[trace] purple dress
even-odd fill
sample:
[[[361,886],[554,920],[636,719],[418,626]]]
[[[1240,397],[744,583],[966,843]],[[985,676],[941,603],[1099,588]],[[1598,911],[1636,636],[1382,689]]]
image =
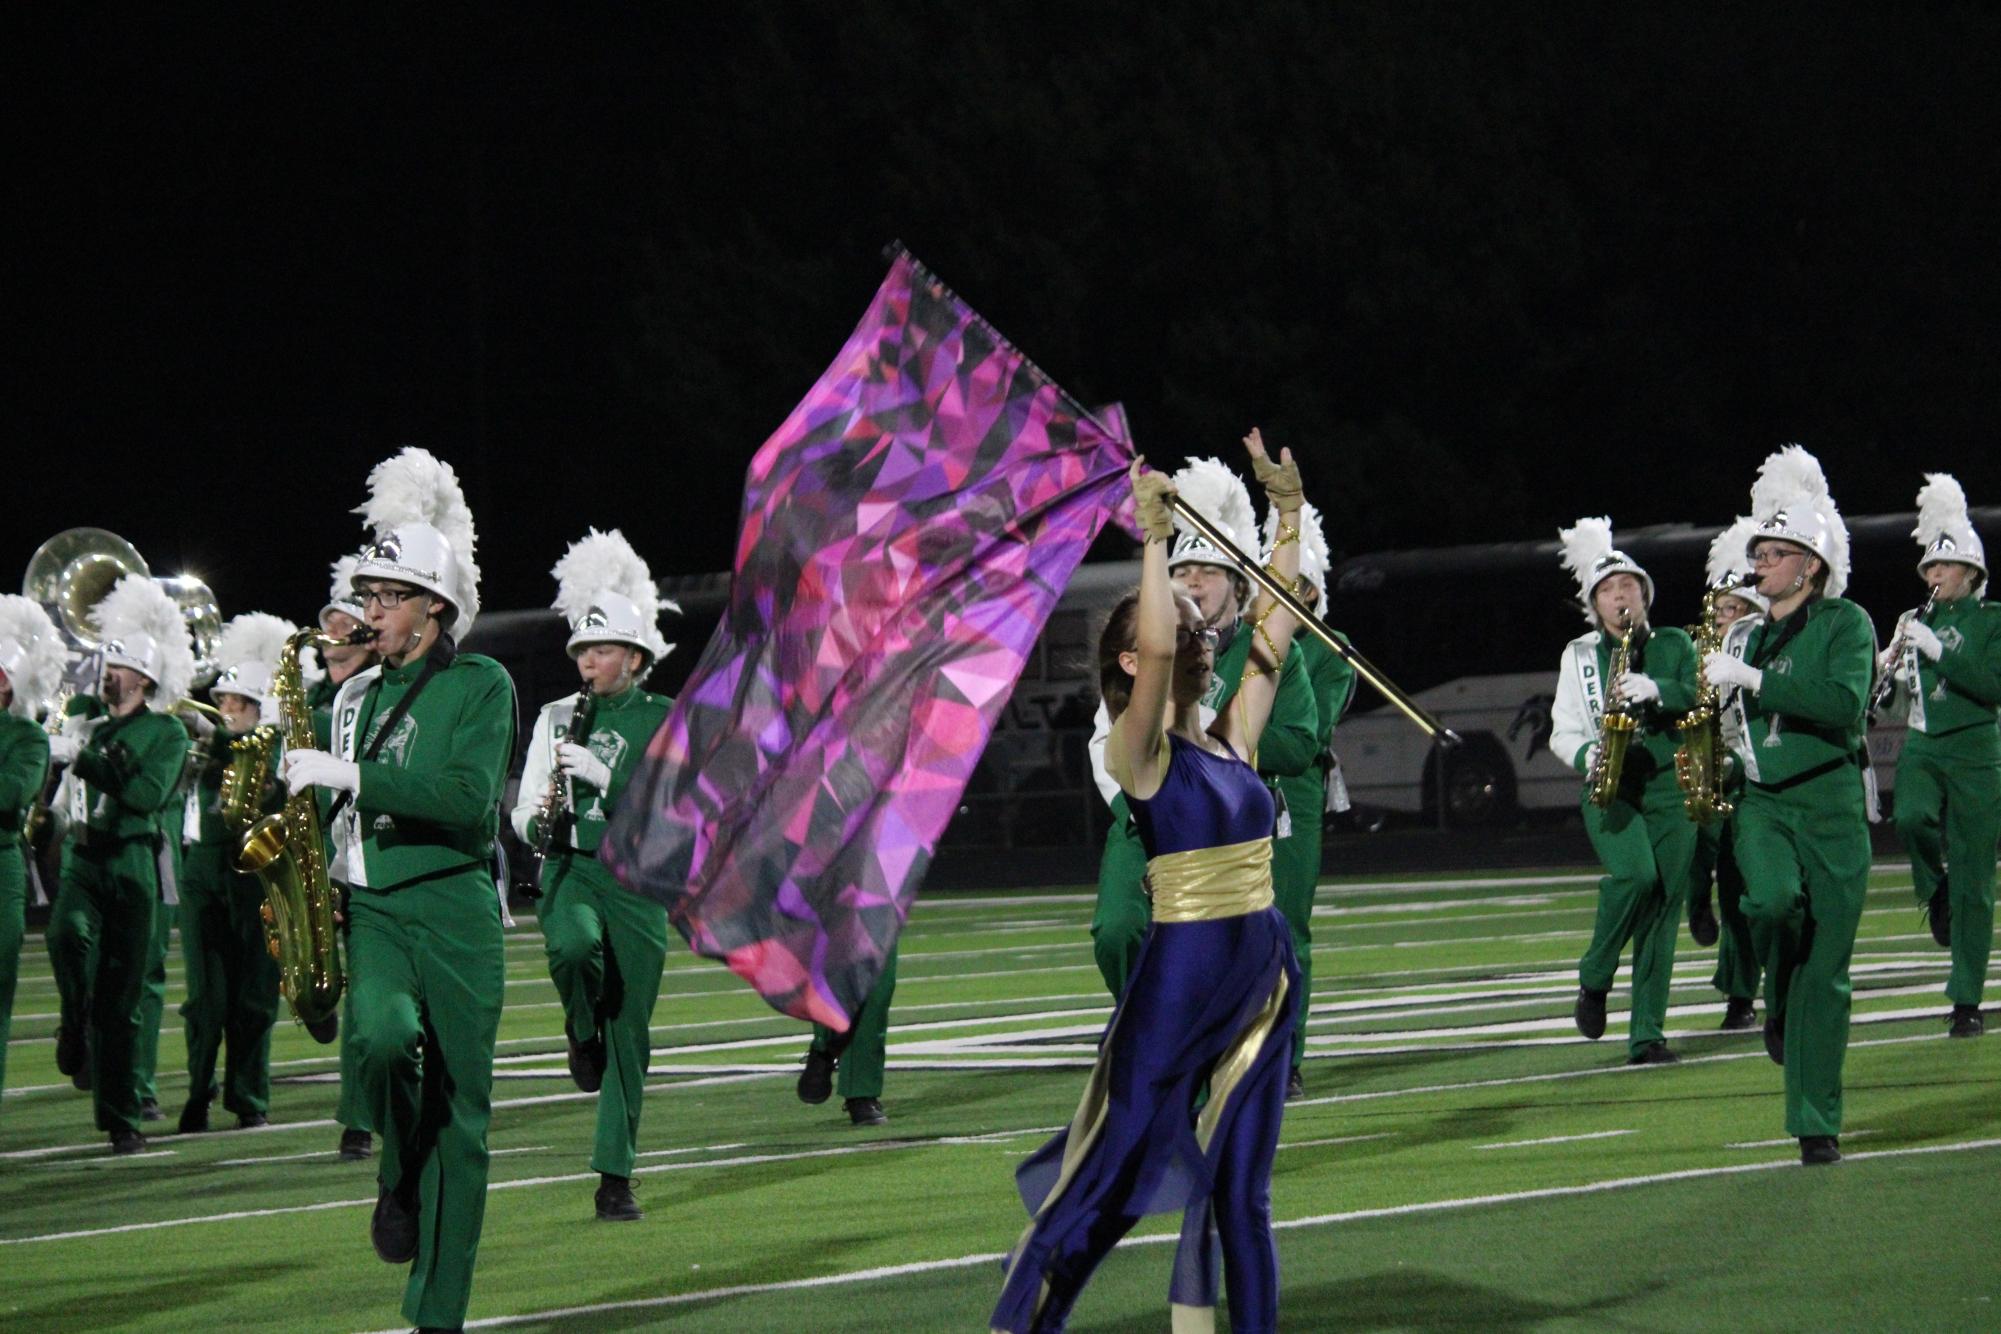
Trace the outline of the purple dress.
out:
[[[1128,801],[1148,856],[1155,920],[1101,1043],[1099,1056],[1074,1121],[1020,1167],[1016,1180],[1033,1220],[1010,1255],[1003,1292],[990,1326],[1014,1334],[1061,1329],[1077,1296],[1099,1262],[1143,1215],[1177,1209],[1185,1211],[1169,1298],[1194,1325],[1217,1303],[1218,1260],[1230,1294],[1232,1330],[1263,1331],[1277,1328],[1278,1272],[1270,1225],[1269,1185],[1281,1121],[1300,983],[1287,923],[1271,903],[1269,858],[1275,811],[1269,792],[1250,766],[1170,735],[1168,768],[1154,798]]]

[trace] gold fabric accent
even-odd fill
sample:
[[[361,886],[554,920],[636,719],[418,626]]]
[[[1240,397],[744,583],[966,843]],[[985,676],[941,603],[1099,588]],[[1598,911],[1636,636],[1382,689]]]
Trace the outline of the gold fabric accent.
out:
[[[1171,1303],[1170,1308],[1171,1321],[1170,1334],[1213,1334],[1216,1328],[1215,1307],[1200,1307]]]
[[[1277,1020],[1284,1012],[1290,982],[1281,970],[1269,1000],[1246,1029],[1239,1035],[1213,1068],[1211,1079],[1211,1096],[1198,1117],[1196,1129],[1198,1143],[1206,1155],[1223,1113],[1243,1079],[1263,1051]]]
[[[1148,861],[1148,876],[1153,889],[1152,917],[1156,923],[1211,921],[1249,914],[1272,906],[1271,839],[1266,837],[1237,844],[1159,855]]]

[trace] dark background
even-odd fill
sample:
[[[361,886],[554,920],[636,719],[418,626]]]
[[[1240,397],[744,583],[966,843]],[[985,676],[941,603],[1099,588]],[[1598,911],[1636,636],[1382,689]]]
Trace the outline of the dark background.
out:
[[[225,608],[310,616],[324,596],[326,562],[357,545],[366,470],[405,442],[425,444],[459,467],[478,518],[488,607],[546,604],[549,565],[587,524],[622,527],[662,575],[727,568],[745,462],[837,350],[882,275],[881,244],[897,236],[1081,399],[1121,399],[1153,460],[1232,451],[1249,423],[1299,451],[1338,555],[1390,547],[1543,537],[1582,513],[1610,512],[1621,526],[1730,518],[1765,451],[1796,438],[1818,451],[1849,514],[1908,509],[1924,469],[1954,470],[1978,504],[2001,499],[1993,436],[2001,404],[1993,335],[2001,323],[2001,12],[1987,5],[1279,4],[1226,7],[1157,0],[1141,5],[987,3],[605,7],[556,15],[531,7],[9,11],[15,240],[7,253],[16,367],[0,583],[10,585],[42,538],[82,523],[124,534],[162,574],[189,567],[213,583]]]

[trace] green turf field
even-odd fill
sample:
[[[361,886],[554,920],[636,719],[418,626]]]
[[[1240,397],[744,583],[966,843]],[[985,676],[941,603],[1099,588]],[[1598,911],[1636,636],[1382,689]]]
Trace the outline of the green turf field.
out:
[[[1721,1036],[1712,956],[1682,937],[1670,1020],[1680,1067],[1625,1068],[1622,990],[1601,1043],[1578,1040],[1569,1017],[1595,882],[1582,872],[1326,883],[1319,903],[1307,1099],[1289,1107],[1274,1186],[1288,1329],[2001,1329],[2001,1033],[1970,1043],[1943,1039],[1945,955],[1930,942],[1901,870],[1876,874],[1857,950],[1844,1164],[1804,1171],[1783,1126],[1779,1076],[1755,1033]],[[509,980],[495,1090],[491,1190],[471,1320],[531,1329],[979,1330],[998,1287],[998,1260],[1025,1221],[1010,1178],[1016,1162],[1069,1116],[1108,1006],[1090,956],[1088,896],[1078,891],[926,899],[905,934],[882,1129],[852,1130],[836,1101],[808,1109],[791,1092],[806,1037],[715,964],[673,956],[661,1002],[637,1193],[649,1216],[637,1225],[595,1223],[588,1162],[594,1100],[568,1084],[557,1007],[533,923],[508,934]],[[280,1029],[271,1127],[152,1139],[148,1154],[114,1160],[52,1059],[55,999],[39,934],[28,938],[0,1115],[0,1329],[396,1329],[404,1271],[377,1262],[367,1242],[373,1166],[335,1162],[333,1059],[291,1024]],[[1075,1330],[1163,1330],[1174,1219],[1154,1219],[1108,1262],[1078,1308]],[[159,1085],[170,1120],[184,1095],[174,963]]]

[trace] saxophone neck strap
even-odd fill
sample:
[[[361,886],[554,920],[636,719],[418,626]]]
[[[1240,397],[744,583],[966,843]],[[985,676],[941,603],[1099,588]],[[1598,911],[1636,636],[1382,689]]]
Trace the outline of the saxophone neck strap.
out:
[[[456,654],[456,646],[450,638],[442,636],[426,655],[415,680],[380,725],[375,727],[365,751],[360,758],[362,762],[374,762],[388,741],[430,681],[450,665]],[[332,804],[327,818],[329,822],[340,815],[355,794],[343,790]],[[384,678],[380,674],[369,684],[370,693],[379,694]]]

